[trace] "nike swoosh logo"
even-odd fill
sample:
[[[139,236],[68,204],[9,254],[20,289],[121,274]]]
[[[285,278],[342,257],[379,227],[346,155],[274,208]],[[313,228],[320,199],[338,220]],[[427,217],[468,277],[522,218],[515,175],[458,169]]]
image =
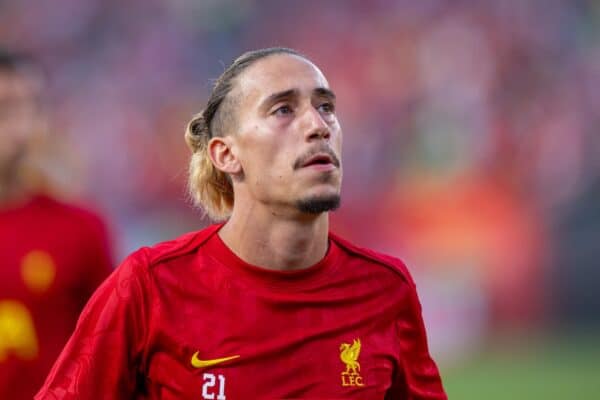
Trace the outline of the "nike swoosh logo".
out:
[[[207,360],[202,360],[198,358],[198,351],[193,354],[191,361],[191,365],[196,368],[203,368],[216,365],[227,361],[235,359],[240,357],[239,355]]]

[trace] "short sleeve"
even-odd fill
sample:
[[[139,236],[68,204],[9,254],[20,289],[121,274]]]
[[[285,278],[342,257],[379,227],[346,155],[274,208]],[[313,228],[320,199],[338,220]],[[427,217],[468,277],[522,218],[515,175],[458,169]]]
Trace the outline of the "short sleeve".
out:
[[[397,323],[400,345],[400,368],[397,372],[391,388],[386,396],[386,400],[398,399],[415,400],[448,400],[442,385],[441,378],[437,367],[429,353],[425,328],[422,316],[421,307],[414,284],[410,279],[406,306],[403,310]]]
[[[149,283],[147,262],[142,251],[138,251],[127,258],[96,291],[82,312],[75,330],[49,374],[45,383],[34,399],[131,399],[138,385],[139,368],[147,330],[147,321],[149,298],[147,294]]]

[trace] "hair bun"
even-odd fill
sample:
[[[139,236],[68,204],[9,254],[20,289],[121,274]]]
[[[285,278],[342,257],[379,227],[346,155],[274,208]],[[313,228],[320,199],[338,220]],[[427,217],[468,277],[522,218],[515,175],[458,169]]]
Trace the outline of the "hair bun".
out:
[[[189,124],[189,129],[192,135],[197,137],[202,136],[209,136],[209,129],[202,112],[191,120]]]
[[[202,148],[207,143],[210,138],[209,128],[203,115],[203,113],[198,113],[200,114],[196,114],[188,124],[185,134],[185,138],[188,145],[193,152],[195,152]]]

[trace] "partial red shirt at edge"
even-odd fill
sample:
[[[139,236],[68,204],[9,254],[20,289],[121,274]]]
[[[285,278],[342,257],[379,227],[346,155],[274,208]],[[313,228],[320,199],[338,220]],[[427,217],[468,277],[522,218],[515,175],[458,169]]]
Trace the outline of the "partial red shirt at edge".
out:
[[[96,215],[88,211],[46,196],[33,196],[26,203],[0,207],[0,399],[21,400],[30,400],[40,388],[72,332],[83,307],[92,294],[113,270],[112,260],[107,231],[103,221]]]

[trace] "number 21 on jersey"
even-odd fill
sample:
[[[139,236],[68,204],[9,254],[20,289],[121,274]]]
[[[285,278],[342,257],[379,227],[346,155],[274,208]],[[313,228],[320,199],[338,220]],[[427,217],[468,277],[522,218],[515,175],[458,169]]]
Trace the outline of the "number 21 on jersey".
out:
[[[202,395],[202,399],[206,399],[211,400],[215,399],[218,400],[226,400],[225,391],[225,377],[221,374],[216,375],[211,373],[204,373],[203,376]]]

